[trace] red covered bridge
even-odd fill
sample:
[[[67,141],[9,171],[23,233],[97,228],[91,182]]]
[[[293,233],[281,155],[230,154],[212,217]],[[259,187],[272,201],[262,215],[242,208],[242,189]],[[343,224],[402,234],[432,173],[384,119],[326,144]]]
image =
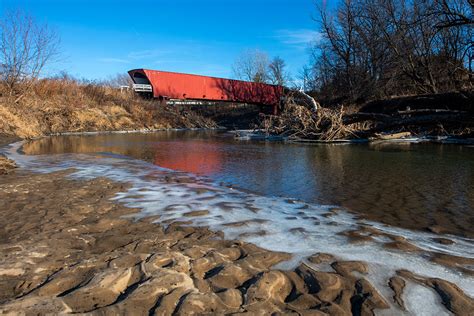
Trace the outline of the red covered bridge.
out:
[[[223,101],[230,102],[247,103],[272,106],[275,113],[283,95],[283,87],[281,86],[259,83],[228,79],[188,74],[144,69],[135,69],[128,72],[134,83],[133,87],[136,92],[141,93],[148,94],[153,97],[162,100],[190,100]]]

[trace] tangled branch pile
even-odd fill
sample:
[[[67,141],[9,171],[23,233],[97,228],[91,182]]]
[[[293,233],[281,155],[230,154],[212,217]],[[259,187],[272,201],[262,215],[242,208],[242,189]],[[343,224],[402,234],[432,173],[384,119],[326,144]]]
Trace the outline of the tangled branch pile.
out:
[[[316,139],[329,141],[333,140],[357,137],[355,132],[359,130],[361,124],[344,124],[344,115],[347,114],[347,109],[341,107],[333,109],[325,108],[319,108],[318,112],[312,112],[307,108],[291,102],[286,105],[284,110],[280,116],[266,116],[262,123],[263,130],[268,134],[274,134],[293,138]]]
[[[319,108],[317,112],[312,112],[305,107],[297,104],[293,101],[286,104],[280,116],[265,116],[260,127],[268,134],[286,136],[290,138],[311,139],[330,141],[346,139],[378,137],[382,134],[391,134],[405,132],[406,135],[435,136],[452,136],[470,138],[474,137],[474,92],[460,92],[452,93],[406,97],[370,102],[360,107],[351,107]]]

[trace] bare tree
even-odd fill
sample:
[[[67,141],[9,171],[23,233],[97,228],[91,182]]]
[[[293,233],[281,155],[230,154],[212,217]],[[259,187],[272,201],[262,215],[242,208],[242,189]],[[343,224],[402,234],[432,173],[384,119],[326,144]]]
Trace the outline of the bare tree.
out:
[[[295,88],[307,92],[316,91],[315,82],[316,84],[315,79],[314,71],[313,67],[311,67],[307,65],[306,65],[301,68],[301,69],[298,74],[297,78],[300,82],[300,84],[297,84]]]
[[[246,50],[237,58],[232,67],[233,74],[237,79],[255,82],[264,83],[269,80],[268,71],[269,60],[267,54],[261,51],[257,50]]]
[[[444,19],[441,20],[437,26],[441,28],[460,26],[467,25],[474,25],[474,0],[439,0],[439,6],[437,13],[442,15]]]
[[[23,91],[31,86],[31,83],[37,79],[46,65],[57,57],[59,53],[59,37],[55,31],[50,28],[47,24],[43,24],[36,21],[29,15],[20,11],[6,11],[0,19],[0,79],[6,86],[11,94],[16,93],[19,85],[24,84]]]
[[[448,52],[458,58],[460,57],[463,61],[468,70],[469,83],[473,84],[474,82],[474,24],[474,0],[439,0],[437,8],[434,13],[440,16],[436,25],[442,35],[448,34],[448,36],[444,36],[445,40],[444,43],[448,48]]]
[[[105,82],[105,84],[113,87],[130,86],[133,84],[133,81],[130,76],[126,73],[117,73],[116,75],[112,76],[108,79]]]
[[[277,57],[273,58],[273,59],[268,66],[268,72],[269,82],[276,85],[285,86],[289,80],[289,75],[286,71],[286,66],[285,61],[281,58],[277,56]]]
[[[335,101],[330,103],[338,103],[342,101],[355,102],[394,95],[418,93],[436,93],[463,89],[469,86],[469,77],[472,81],[472,64],[474,55],[472,17],[472,3],[467,3],[468,0],[424,0],[416,1],[394,0],[344,0],[339,3],[335,14],[319,8],[319,22],[323,39],[315,50],[313,72],[320,96]]]

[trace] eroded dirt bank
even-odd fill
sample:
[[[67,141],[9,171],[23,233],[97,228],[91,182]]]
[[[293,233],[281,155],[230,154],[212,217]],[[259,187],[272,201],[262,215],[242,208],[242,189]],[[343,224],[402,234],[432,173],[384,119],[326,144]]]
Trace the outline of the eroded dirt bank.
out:
[[[119,90],[109,87],[92,84],[83,84],[73,79],[64,78],[62,79],[44,79],[33,82],[22,90],[22,95],[12,95],[0,85],[0,139],[2,134],[11,135],[25,139],[58,133],[75,132],[150,130],[177,128],[211,128],[216,127],[215,122],[186,109],[179,110],[169,106],[161,106],[153,100],[146,100],[132,93],[123,93]]]
[[[11,172],[16,168],[16,164],[11,160],[0,154],[0,176]],[[19,139],[14,136],[4,135],[3,136],[0,132],[0,148],[3,146],[16,141]]]
[[[241,241],[224,240],[221,233],[202,228],[185,226],[184,222],[168,223],[167,227],[151,223],[156,217],[138,221],[125,217],[139,210],[127,208],[110,200],[117,193],[126,189],[125,185],[102,178],[86,181],[79,181],[66,178],[68,171],[49,174],[35,174],[19,169],[0,177],[0,311],[4,313],[21,314],[75,313],[180,315],[197,314],[247,314],[344,315],[372,315],[377,309],[394,308],[400,312],[406,308],[404,300],[409,284],[420,284],[435,291],[446,309],[458,315],[468,315],[474,308],[473,300],[454,284],[438,279],[424,278],[408,271],[399,271],[389,282],[392,293],[390,299],[384,298],[369,281],[367,264],[363,262],[341,261],[328,254],[315,254],[309,260],[318,270],[302,264],[292,271],[275,270],[272,266],[289,258],[288,254],[271,252]],[[201,216],[207,210],[194,210],[185,216]]]

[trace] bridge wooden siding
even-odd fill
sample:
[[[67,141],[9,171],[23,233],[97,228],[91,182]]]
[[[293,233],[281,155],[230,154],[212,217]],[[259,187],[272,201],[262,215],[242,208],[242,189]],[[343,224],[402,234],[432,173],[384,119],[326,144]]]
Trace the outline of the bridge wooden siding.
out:
[[[137,87],[137,92],[142,92],[149,93],[155,98],[162,100],[196,100],[221,101],[247,103],[272,106],[275,114],[283,94],[283,87],[281,86],[259,83],[190,74],[144,69],[135,69],[128,72]],[[145,89],[145,85],[149,85],[150,89]]]

